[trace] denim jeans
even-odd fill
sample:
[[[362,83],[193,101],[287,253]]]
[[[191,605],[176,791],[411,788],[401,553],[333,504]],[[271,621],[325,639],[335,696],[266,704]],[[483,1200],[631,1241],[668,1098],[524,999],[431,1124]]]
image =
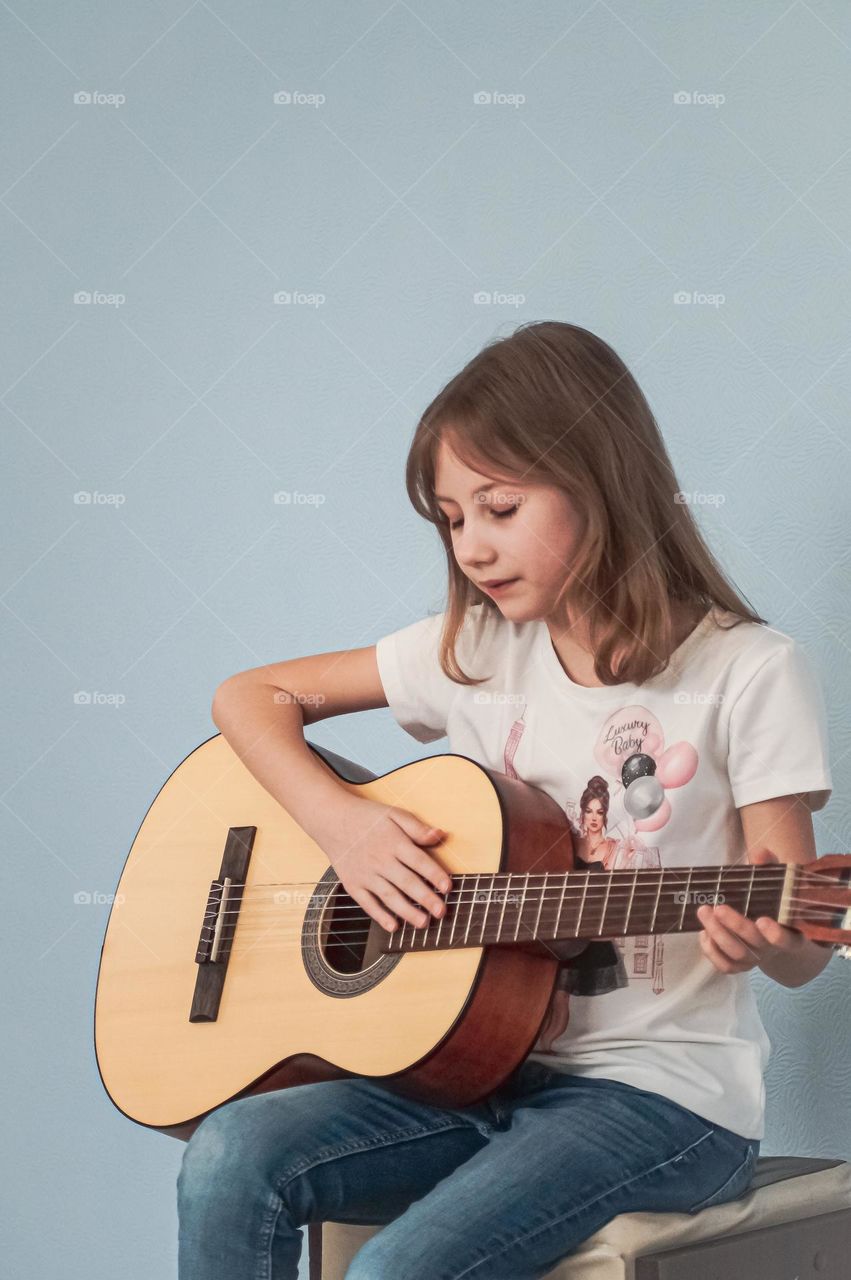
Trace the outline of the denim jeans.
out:
[[[357,1251],[345,1280],[528,1280],[541,1276],[617,1215],[637,1211],[692,1212],[739,1197],[748,1187],[760,1145],[651,1092],[612,1080],[572,1075],[527,1059],[489,1099],[465,1108],[446,1108],[412,1101],[365,1077],[312,1083],[234,1100],[206,1116],[187,1144],[177,1182],[179,1223],[179,1280],[297,1280],[304,1223],[330,1221],[385,1225]]]

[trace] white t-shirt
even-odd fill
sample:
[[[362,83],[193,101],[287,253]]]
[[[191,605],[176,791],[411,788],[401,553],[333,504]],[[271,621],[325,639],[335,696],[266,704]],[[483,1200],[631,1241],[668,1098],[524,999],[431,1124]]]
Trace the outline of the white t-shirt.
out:
[[[444,614],[432,615],[379,639],[376,650],[379,672],[391,712],[401,727],[422,743],[449,736],[449,750],[541,788],[563,807],[577,834],[577,853],[596,868],[748,863],[738,807],[778,796],[806,791],[813,811],[826,805],[831,789],[823,692],[805,654],[791,637],[762,624],[742,622],[725,631],[733,616],[711,610],[673,654],[666,672],[643,684],[591,687],[576,684],[562,668],[544,621],[512,622],[482,604],[471,607],[455,648],[462,670],[489,681],[469,687],[451,681],[439,668],[438,649]],[[529,1056],[555,1069],[618,1080],[660,1094],[747,1138],[764,1135],[764,1073],[771,1047],[757,1008],[748,974],[724,974],[702,954],[696,932],[617,939],[628,979],[627,986],[591,996],[569,995],[569,1025],[546,1044],[540,1036]],[[649,819],[631,817],[624,805],[623,761],[638,753],[651,756],[664,783],[664,799]]]

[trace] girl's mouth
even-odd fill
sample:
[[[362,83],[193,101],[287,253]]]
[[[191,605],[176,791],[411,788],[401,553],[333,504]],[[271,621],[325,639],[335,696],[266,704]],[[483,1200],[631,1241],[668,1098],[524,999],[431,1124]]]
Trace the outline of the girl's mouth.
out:
[[[490,594],[498,594],[510,588],[520,580],[518,577],[511,579],[498,581],[489,585],[483,583],[481,588]]]

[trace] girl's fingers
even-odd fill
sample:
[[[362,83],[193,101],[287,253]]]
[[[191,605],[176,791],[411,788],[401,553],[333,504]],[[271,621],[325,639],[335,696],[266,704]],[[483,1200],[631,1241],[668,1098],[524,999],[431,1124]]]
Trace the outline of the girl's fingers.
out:
[[[715,967],[724,972],[728,973],[744,971],[755,966],[752,961],[742,962],[733,959],[720,949],[705,930],[699,936],[699,942],[702,950]]]
[[[719,951],[729,959],[738,962],[758,963],[758,952],[747,940],[722,923],[716,912],[709,908],[705,916],[699,916],[703,924],[706,933]],[[757,930],[752,926],[761,942],[765,941]],[[743,925],[750,925],[750,922],[743,921]]]

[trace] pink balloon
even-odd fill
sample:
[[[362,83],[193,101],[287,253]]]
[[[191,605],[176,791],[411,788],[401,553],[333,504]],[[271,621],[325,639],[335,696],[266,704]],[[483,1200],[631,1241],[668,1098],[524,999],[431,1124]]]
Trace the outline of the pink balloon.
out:
[[[655,732],[651,732],[645,737],[642,750],[643,752],[652,756],[657,759],[663,748],[663,739],[661,735]]]
[[[670,819],[672,811],[669,800],[665,798],[657,811],[649,817],[645,819],[636,820],[633,825],[637,831],[656,831],[663,827]]]
[[[655,776],[665,788],[674,788],[687,784],[693,777],[696,771],[698,762],[698,753],[692,745],[685,741],[680,741],[667,749],[658,760]]]

